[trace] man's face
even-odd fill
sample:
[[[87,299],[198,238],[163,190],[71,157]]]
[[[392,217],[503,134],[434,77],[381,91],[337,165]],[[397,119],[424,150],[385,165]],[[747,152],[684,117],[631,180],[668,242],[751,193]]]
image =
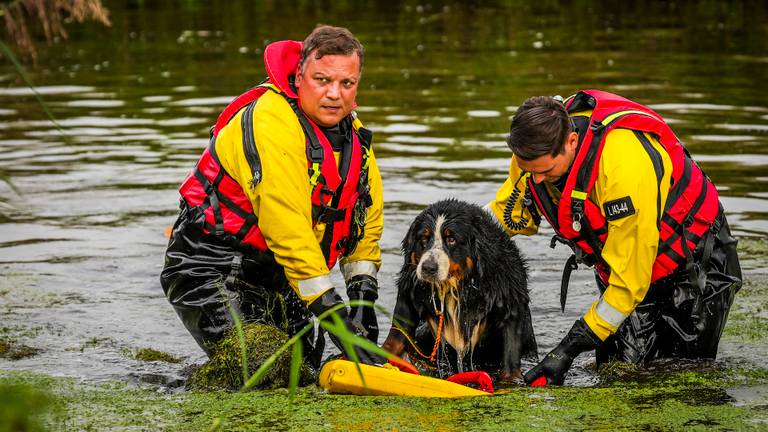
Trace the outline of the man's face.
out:
[[[556,181],[566,174],[575,158],[578,141],[578,136],[575,132],[571,132],[566,139],[563,147],[563,151],[554,157],[548,154],[537,158],[528,162],[517,157],[518,166],[524,171],[529,172],[534,183],[538,184],[544,181],[552,183]]]
[[[356,52],[349,55],[326,55],[319,59],[315,58],[314,53],[310,53],[304,67],[304,71],[296,77],[300,107],[309,118],[320,126],[331,127],[336,125],[351,112],[354,106],[360,75],[360,58]]]

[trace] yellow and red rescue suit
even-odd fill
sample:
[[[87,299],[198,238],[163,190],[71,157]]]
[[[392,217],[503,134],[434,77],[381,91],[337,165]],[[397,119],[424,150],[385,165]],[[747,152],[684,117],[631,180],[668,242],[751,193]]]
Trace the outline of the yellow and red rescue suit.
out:
[[[528,173],[522,172],[512,157],[509,177],[489,207],[510,234],[532,234],[537,232],[541,214],[545,216],[556,233],[553,243],[558,240],[571,246],[575,253],[566,266],[566,274],[578,262],[593,265],[603,292],[583,318],[588,326],[602,341],[615,333],[655,285],[677,285],[670,280],[698,278],[697,285],[707,271],[713,248],[729,242],[729,232],[720,241],[719,231],[728,227],[721,212],[716,189],[700,168],[695,164],[672,131],[659,115],[648,108],[616,95],[595,90],[580,92],[565,103],[579,137],[575,159],[566,177],[555,184],[533,182]],[[740,272],[735,252],[728,259],[736,262],[727,288],[740,286]],[[563,303],[567,281],[565,274],[560,298]],[[696,314],[700,303],[687,312]],[[725,317],[731,300],[725,300]]]
[[[335,149],[327,137],[329,132],[317,126],[301,112],[292,79],[299,62],[301,42],[281,41],[268,46],[263,54],[269,79],[235,99],[222,113],[213,129],[210,143],[192,172],[180,187],[182,212],[172,234],[161,279],[167,296],[198,343],[207,351],[229,326],[229,317],[222,296],[235,297],[235,307],[241,300],[262,315],[276,314],[293,326],[306,322],[308,315],[305,307],[333,287],[329,270],[340,260],[346,280],[363,273],[375,277],[381,262],[381,252],[378,244],[383,228],[381,177],[370,145],[371,135],[353,115],[344,119],[334,133],[345,138],[340,149]],[[282,305],[265,298],[276,292],[280,294]],[[255,295],[261,299],[246,299]]]

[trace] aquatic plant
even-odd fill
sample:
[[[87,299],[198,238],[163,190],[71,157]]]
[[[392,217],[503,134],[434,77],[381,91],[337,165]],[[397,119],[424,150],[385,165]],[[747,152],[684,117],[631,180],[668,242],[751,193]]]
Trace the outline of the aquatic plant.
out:
[[[273,326],[257,323],[250,323],[237,325],[231,329],[223,340],[218,343],[211,358],[190,376],[187,387],[193,390],[214,390],[218,389],[235,390],[241,389],[250,376],[244,376],[240,373],[243,369],[258,370],[277,351],[288,342],[288,335]],[[290,353],[284,352],[271,362],[267,373],[263,375],[259,381],[251,386],[261,389],[268,389],[288,386],[291,380],[290,373],[292,360]],[[306,385],[314,381],[314,377],[310,369],[305,366],[300,369],[295,385],[302,384]],[[247,353],[244,357],[243,352]]]
[[[106,26],[111,26],[108,9],[103,6],[100,0],[14,0],[0,3],[0,14],[3,18],[6,35],[17,47],[23,56],[34,60],[37,56],[30,30],[30,21],[36,24],[35,27],[40,27],[49,44],[57,37],[67,39],[68,35],[64,23],[71,19],[79,23],[89,20],[97,21]]]
[[[170,354],[163,352],[150,348],[140,348],[133,353],[133,358],[140,361],[150,362],[151,361],[159,361],[169,363],[180,363],[181,359],[174,356]]]
[[[34,356],[35,355],[40,352],[40,350],[17,342],[14,338],[0,338],[0,358],[11,360],[18,360]]]

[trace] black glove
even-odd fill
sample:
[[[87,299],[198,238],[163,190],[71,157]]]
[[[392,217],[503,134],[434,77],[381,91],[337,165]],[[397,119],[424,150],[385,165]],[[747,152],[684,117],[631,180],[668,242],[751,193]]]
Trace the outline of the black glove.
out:
[[[358,326],[358,333],[366,337],[373,342],[377,344],[379,334],[376,314],[374,308],[370,306],[359,305],[350,307],[350,319],[353,325]],[[378,299],[378,287],[377,280],[369,275],[356,275],[351,278],[347,286],[347,294],[350,301],[357,300],[363,300],[373,302]]]
[[[342,299],[335,289],[330,289],[308,306],[308,308],[316,317],[329,309],[343,303]],[[353,348],[361,363],[369,364],[373,365],[386,363],[386,359],[374,353],[371,353],[355,345]],[[343,307],[334,312],[343,321],[346,328],[352,333],[361,336],[358,331],[358,327],[351,322],[348,313],[347,308]],[[330,338],[333,343],[347,358],[352,358],[345,349],[344,344],[335,334],[328,332]],[[331,314],[323,320],[332,320]]]
[[[530,384],[538,378],[544,375],[548,385],[563,385],[565,375],[574,360],[580,353],[591,350],[596,349],[602,342],[582,319],[578,319],[574,324],[568,333],[563,339],[558,346],[548,353],[542,361],[527,372],[524,376],[524,380],[526,384]]]

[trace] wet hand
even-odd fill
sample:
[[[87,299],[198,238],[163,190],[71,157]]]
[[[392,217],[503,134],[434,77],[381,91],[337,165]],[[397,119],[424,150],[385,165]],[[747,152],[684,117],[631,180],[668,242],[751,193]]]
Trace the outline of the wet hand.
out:
[[[590,350],[596,349],[602,342],[582,319],[576,321],[570,330],[557,347],[547,354],[544,359],[525,374],[524,379],[525,383],[529,385],[541,377],[545,377],[547,385],[563,385],[565,375],[575,358],[581,353]]]
[[[545,356],[543,360],[527,372],[524,376],[524,380],[527,385],[531,385],[535,380],[543,376],[546,380],[547,385],[563,385],[565,375],[573,362],[573,358],[564,354],[559,345]]]

